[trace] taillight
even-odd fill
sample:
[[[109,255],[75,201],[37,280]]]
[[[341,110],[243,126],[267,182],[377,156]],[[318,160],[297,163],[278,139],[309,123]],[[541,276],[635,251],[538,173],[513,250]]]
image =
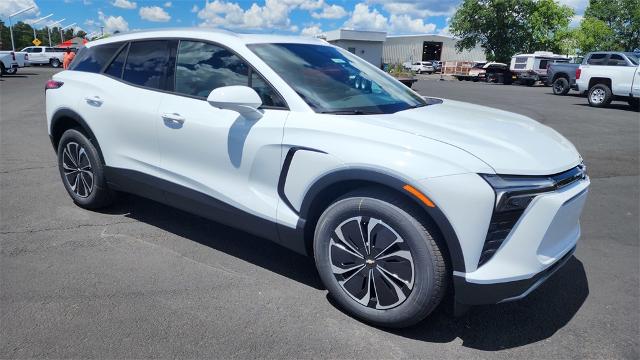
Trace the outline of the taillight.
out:
[[[26,53],[25,52],[24,57],[25,61],[28,60],[28,54]]]
[[[581,75],[581,70],[582,69],[578,68],[576,70],[576,80],[579,80]]]
[[[63,82],[61,82],[53,80],[48,80],[45,85],[45,91],[49,90],[50,89],[56,89],[60,88],[63,84]]]
[[[15,61],[16,61],[16,57],[14,52],[11,52],[12,60]]]

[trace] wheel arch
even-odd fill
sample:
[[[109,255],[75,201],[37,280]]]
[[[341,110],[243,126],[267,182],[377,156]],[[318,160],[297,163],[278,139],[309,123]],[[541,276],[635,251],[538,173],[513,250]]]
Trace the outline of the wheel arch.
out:
[[[598,84],[603,84],[609,87],[609,89],[612,89],[612,81],[610,78],[598,77],[592,77],[589,81],[588,89],[590,89],[594,86]]]
[[[67,108],[63,108],[56,111],[52,117],[50,128],[50,135],[53,147],[57,151],[59,142],[64,132],[69,129],[75,128],[82,132],[96,148],[103,164],[105,163],[102,152],[96,137],[88,124],[79,114],[72,110]]]
[[[453,228],[443,213],[437,207],[430,207],[404,190],[403,186],[411,183],[398,177],[367,169],[342,169],[326,175],[317,180],[310,186],[305,195],[300,210],[300,216],[303,227],[303,237],[307,254],[313,255],[313,238],[318,219],[322,213],[329,205],[342,196],[354,190],[369,187],[379,187],[404,198],[424,215],[421,221],[431,222],[439,233],[435,235],[442,240],[446,257],[451,265],[453,271],[465,271],[464,259],[459,241]]]

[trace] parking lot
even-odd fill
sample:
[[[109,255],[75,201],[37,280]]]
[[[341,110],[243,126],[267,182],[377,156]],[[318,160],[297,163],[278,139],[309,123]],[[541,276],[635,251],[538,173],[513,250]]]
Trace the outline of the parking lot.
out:
[[[439,80],[437,75],[424,77],[413,86],[420,94],[471,102],[524,114],[558,130],[577,146],[588,167],[592,185],[582,222],[582,237],[574,258],[530,296],[519,302],[474,308],[461,318],[453,318],[441,309],[416,326],[401,330],[387,330],[366,325],[342,313],[327,297],[311,260],[263,240],[142,198],[127,195],[107,211],[91,212],[75,206],[63,188],[47,132],[44,111],[44,82],[57,70],[36,67],[20,69],[18,75],[2,77],[0,86],[0,358],[150,358],[436,358],[639,358],[639,288],[640,116],[621,101],[604,110],[589,107],[586,99],[575,94],[564,97],[554,96],[549,87],[529,87]]]

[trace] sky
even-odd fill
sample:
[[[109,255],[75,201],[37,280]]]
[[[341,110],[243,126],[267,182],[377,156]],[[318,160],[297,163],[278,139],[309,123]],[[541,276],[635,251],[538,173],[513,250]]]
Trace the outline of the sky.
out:
[[[261,33],[271,33],[312,36],[331,30],[342,28],[385,31],[390,34],[411,34],[424,33],[448,35],[448,22],[461,0],[265,0],[96,0],[0,0],[0,18],[6,22],[8,15],[35,4],[34,9],[17,16],[11,20],[30,22],[53,13],[51,17],[38,23],[36,27],[47,25],[64,18],[63,27],[75,23],[74,28],[89,33],[101,31],[101,27],[108,33],[155,28],[178,27],[218,27],[238,32]],[[557,0],[575,9],[574,25],[578,23],[589,0]]]

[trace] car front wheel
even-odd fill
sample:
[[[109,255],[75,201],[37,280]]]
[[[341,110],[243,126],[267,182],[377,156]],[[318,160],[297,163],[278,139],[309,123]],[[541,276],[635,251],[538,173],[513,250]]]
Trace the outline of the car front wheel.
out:
[[[96,148],[86,136],[78,130],[70,129],[63,134],[58,145],[58,161],[59,171],[65,188],[74,202],[81,207],[89,209],[95,209],[107,206],[111,204],[114,198],[114,193],[108,187],[104,175],[104,168]]]
[[[603,84],[596,84],[589,89],[588,96],[588,100],[590,105],[594,107],[602,107],[606,106],[611,103],[612,99],[612,94],[610,89],[607,85]]]
[[[316,265],[322,280],[331,295],[341,307],[359,319],[376,325],[390,327],[402,327],[414,324],[425,318],[440,302],[445,292],[447,279],[445,262],[441,248],[434,238],[437,230],[427,222],[421,221],[419,211],[399,196],[376,188],[350,193],[328,207],[319,219],[314,238],[314,250]]]
[[[58,59],[54,59],[50,60],[50,65],[54,68],[58,68],[61,64],[60,60]]]

